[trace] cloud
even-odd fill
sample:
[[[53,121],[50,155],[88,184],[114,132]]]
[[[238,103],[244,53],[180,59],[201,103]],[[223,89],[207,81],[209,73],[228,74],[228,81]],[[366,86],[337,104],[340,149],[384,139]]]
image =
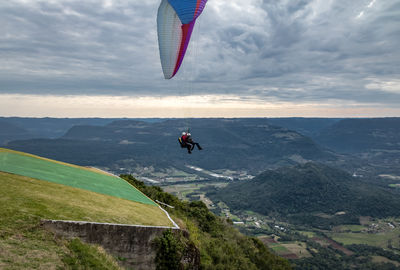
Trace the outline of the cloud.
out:
[[[156,7],[156,2],[146,1],[142,5],[132,4],[127,1],[116,1],[111,6],[109,1],[100,2],[96,1],[43,1],[21,2],[11,1],[0,4],[2,32],[0,55],[1,59],[0,78],[2,82],[2,91],[35,92],[51,92],[79,94],[83,92],[92,93],[114,91],[128,91],[135,87],[140,87],[137,82],[153,79],[158,59],[155,35],[155,31],[152,26],[155,14],[151,7]]]
[[[373,78],[370,78],[369,81],[371,82],[366,85],[367,90],[368,89],[375,90],[379,90],[387,92],[390,92],[398,94],[400,93],[400,79],[396,79],[391,81]]]
[[[97,0],[78,1],[74,0],[38,0],[26,1],[11,0],[0,3],[0,94],[142,96],[224,95],[235,96],[245,102],[249,97],[267,102],[287,102],[305,104],[312,102],[352,102],[356,104],[376,104],[392,107],[400,103],[400,94],[398,80],[400,76],[400,36],[398,28],[400,15],[400,6],[396,0],[357,0],[353,1],[313,0],[210,0],[197,23],[188,54],[176,79],[171,81],[164,81],[159,61],[156,27],[156,17],[159,1]]]
[[[395,116],[400,114],[399,106],[391,108],[374,103],[368,103],[360,104],[349,101],[328,100],[330,102],[305,102],[301,103],[286,101],[267,102],[251,96],[241,97],[234,95],[216,95],[194,96],[142,97],[95,95],[86,96],[82,95],[61,96],[47,95],[35,95],[1,94],[0,99],[0,115],[4,116],[41,117],[106,117],[117,118],[126,117],[133,118],[144,117],[177,118],[200,117],[287,117],[295,116],[300,117],[364,117]]]

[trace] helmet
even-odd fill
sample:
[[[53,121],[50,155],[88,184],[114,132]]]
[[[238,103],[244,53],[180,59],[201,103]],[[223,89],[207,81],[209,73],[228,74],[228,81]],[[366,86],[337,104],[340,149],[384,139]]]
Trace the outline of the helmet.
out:
[[[182,132],[182,136],[187,135],[187,133],[186,132]]]
[[[187,133],[187,136],[191,136],[191,133]]]

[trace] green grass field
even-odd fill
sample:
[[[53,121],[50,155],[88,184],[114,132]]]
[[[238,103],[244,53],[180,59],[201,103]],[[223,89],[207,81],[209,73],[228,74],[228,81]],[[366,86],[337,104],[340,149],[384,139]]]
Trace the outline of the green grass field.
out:
[[[312,255],[307,251],[307,247],[306,243],[298,242],[294,242],[292,243],[288,243],[282,244],[285,248],[295,255],[300,258],[311,257]]]
[[[365,244],[378,247],[387,248],[390,239],[395,241],[392,241],[392,246],[399,248],[400,244],[398,240],[400,235],[400,229],[397,228],[389,232],[372,234],[366,233],[326,233],[329,237],[338,242],[345,245],[356,244]]]
[[[343,225],[337,226],[333,228],[333,231],[338,232],[342,232],[346,231],[353,232],[359,232],[365,229],[366,229],[366,227],[361,225],[350,225],[346,224],[348,225]]]
[[[117,263],[100,248],[84,244],[77,240],[65,240],[56,238],[50,233],[43,230],[40,225],[40,219],[77,220],[100,222],[150,225],[173,226],[166,215],[155,205],[145,204],[81,189],[18,175],[0,172],[0,269],[118,269]]]
[[[316,236],[316,233],[315,232],[305,231],[298,231],[299,233],[308,237],[311,238]]]
[[[0,172],[0,203],[2,206],[0,212],[1,220],[6,222],[8,213],[13,213],[12,222],[19,222],[13,218],[19,215],[23,216],[25,215],[47,219],[76,220],[85,221],[115,223],[168,226],[172,225],[164,212],[159,209],[157,205],[144,204],[120,198],[71,187],[63,185],[16,175]]]
[[[290,252],[287,248],[280,244],[269,244],[268,246],[274,251],[278,253],[278,254],[283,253],[288,253]]]
[[[122,179],[109,175],[100,171],[55,161],[11,150],[0,148],[0,269],[119,269],[116,260],[105,253],[101,248],[83,243],[79,239],[68,240],[56,238],[53,234],[42,229],[39,223],[41,219],[67,220],[111,223],[163,226],[172,226],[171,222],[162,210],[150,199]]]
[[[6,149],[0,147],[0,171],[16,174],[69,186],[83,189],[103,194],[151,205],[156,205],[155,203],[125,181],[117,177],[96,172],[86,168],[55,161],[27,154]]]

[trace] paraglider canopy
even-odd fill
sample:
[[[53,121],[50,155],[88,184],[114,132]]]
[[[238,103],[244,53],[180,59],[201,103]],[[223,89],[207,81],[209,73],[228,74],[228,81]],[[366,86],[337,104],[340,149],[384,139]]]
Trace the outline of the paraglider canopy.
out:
[[[163,72],[166,79],[172,78],[178,71],[185,55],[196,20],[203,10],[206,4],[207,0],[162,0],[158,10],[157,21],[158,42],[159,44],[160,58]]]

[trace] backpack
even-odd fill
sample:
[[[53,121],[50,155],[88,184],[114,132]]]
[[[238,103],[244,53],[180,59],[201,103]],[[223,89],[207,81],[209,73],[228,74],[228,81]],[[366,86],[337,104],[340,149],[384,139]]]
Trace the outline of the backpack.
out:
[[[186,147],[186,143],[183,141],[181,137],[179,137],[178,140],[180,144],[181,148],[185,148]]]

